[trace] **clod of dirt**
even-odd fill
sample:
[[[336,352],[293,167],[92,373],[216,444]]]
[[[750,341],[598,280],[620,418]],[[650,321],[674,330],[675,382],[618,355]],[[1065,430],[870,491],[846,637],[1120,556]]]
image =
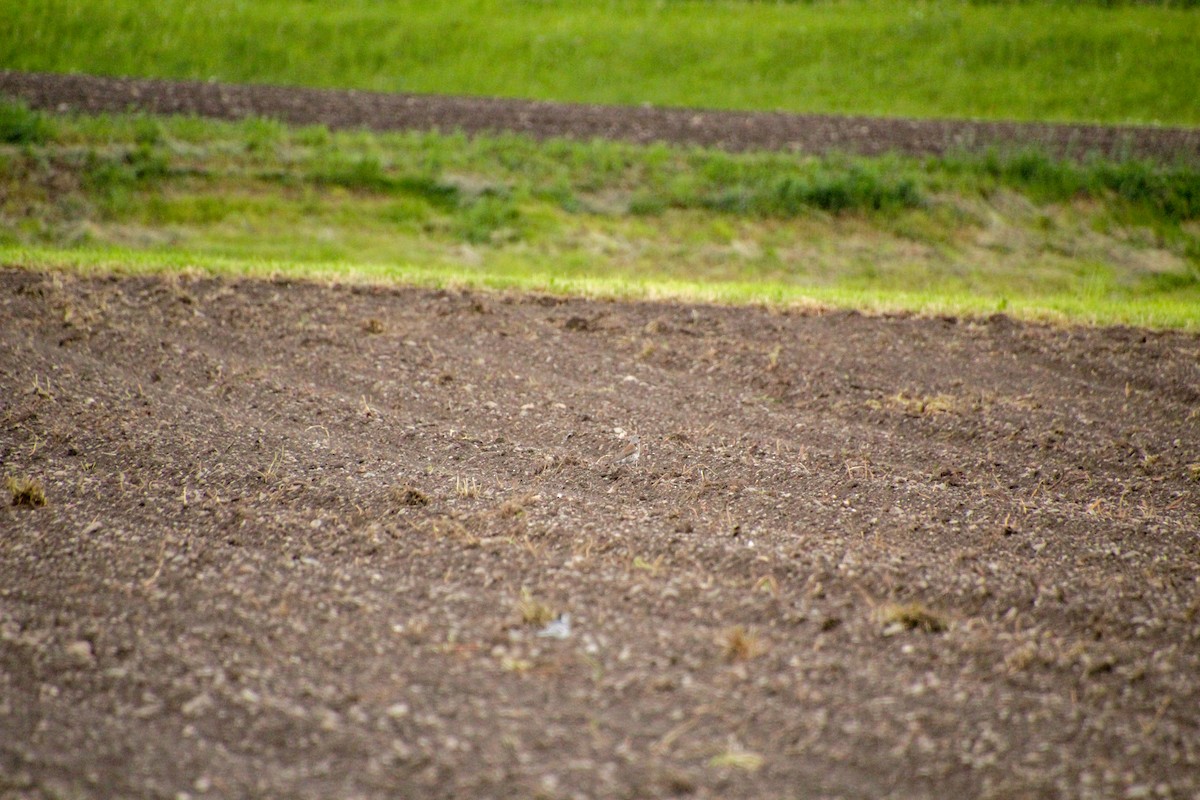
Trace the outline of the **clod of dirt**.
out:
[[[85,640],[80,640],[68,644],[64,649],[64,653],[69,662],[73,665],[79,667],[85,667],[92,666],[95,662],[95,656],[91,643]]]
[[[596,325],[594,321],[581,316],[572,316],[566,320],[563,324],[564,329],[571,331],[579,331],[584,332],[591,331],[596,329]]]

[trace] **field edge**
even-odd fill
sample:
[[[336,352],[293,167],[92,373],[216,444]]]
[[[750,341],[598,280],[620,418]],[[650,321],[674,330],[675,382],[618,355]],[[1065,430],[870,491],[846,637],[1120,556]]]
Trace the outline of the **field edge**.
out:
[[[1025,322],[1062,326],[1103,327],[1118,326],[1200,333],[1200,304],[1187,297],[1160,297],[1145,299],[1100,299],[1078,294],[1043,295],[1033,298],[938,292],[922,293],[788,285],[776,282],[706,282],[659,278],[565,277],[546,272],[521,272],[448,266],[427,267],[401,263],[323,262],[252,259],[173,251],[165,252],[119,249],[66,249],[0,245],[0,268],[74,273],[83,275],[200,274],[216,277],[310,281],[314,283],[392,286],[470,291],[531,293],[599,300],[694,303],[729,306],[757,306],[809,312],[855,311],[869,315],[949,316],[984,319],[1000,314]]]

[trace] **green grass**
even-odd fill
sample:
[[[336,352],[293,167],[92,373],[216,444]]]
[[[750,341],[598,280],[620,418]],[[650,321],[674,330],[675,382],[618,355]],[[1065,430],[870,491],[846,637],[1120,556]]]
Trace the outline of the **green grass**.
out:
[[[803,302],[957,313],[992,313],[1189,328],[1200,328],[1200,169],[1135,162],[1059,162],[1034,154],[961,155],[945,159],[816,157],[558,140],[540,143],[516,135],[472,138],[434,134],[334,132],[322,127],[292,129],[263,119],[236,123],[138,116],[58,117],[0,104],[0,189],[0,257],[10,264],[151,270],[189,266],[224,273],[283,273],[340,280],[386,280],[630,296],[679,297],[737,302]]]
[[[279,261],[257,258],[234,258],[211,255],[92,247],[72,250],[0,246],[0,265],[43,270],[69,270],[83,274],[152,274],[181,273],[265,279],[311,280],[339,285],[393,283],[422,287],[498,291],[539,292],[593,298],[691,302],[805,308],[851,308],[874,313],[908,313],[984,317],[1000,312],[1022,319],[1064,324],[1120,325],[1200,331],[1200,291],[1131,298],[1072,293],[1048,294],[1030,298],[1017,296],[998,304],[995,299],[966,292],[940,291],[903,292],[832,286],[799,287],[781,282],[701,282],[657,277],[560,275],[543,269],[508,266],[486,271],[451,265],[424,267],[409,264],[321,261]]]
[[[361,88],[388,91],[441,92],[611,103],[911,116],[1200,124],[1196,90],[1200,80],[1200,13],[1183,3],[812,0],[808,2],[748,2],[744,0],[468,0],[449,4],[430,0],[186,1],[0,0],[0,68]]]

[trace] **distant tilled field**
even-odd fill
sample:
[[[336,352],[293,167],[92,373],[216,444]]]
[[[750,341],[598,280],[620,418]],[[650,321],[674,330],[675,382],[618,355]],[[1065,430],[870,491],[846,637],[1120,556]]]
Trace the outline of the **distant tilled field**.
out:
[[[0,71],[0,93],[27,101],[36,108],[96,113],[137,109],[155,113],[192,114],[227,119],[261,115],[296,124],[317,124],[385,130],[406,129],[481,132],[511,131],[539,137],[607,138],[640,142],[660,141],[721,147],[734,150],[765,149],[874,154],[892,152],[921,155],[990,148],[1036,148],[1050,154],[1081,158],[1093,154],[1114,158],[1143,158],[1166,162],[1200,162],[1200,128],[1179,128],[921,120],[584,105],[431,95],[404,95],[315,89]]]
[[[0,508],[0,795],[8,797],[997,797],[1196,797],[1200,791],[1200,338],[1194,335],[1017,324],[1009,319],[929,319],[194,278],[82,278],[12,269],[0,273],[0,460],[14,504]],[[616,452],[638,435],[641,457],[617,463]]]

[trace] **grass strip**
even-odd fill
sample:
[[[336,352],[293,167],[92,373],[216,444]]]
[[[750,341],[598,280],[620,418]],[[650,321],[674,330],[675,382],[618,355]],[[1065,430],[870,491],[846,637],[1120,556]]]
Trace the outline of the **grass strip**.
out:
[[[724,302],[801,302],[935,313],[1010,313],[1091,322],[1192,328],[1200,314],[1200,170],[1127,161],[1059,162],[1037,153],[966,155],[938,159],[817,157],[563,140],[539,142],[515,135],[471,138],[441,134],[334,132],[322,127],[290,128],[264,119],[232,123],[182,117],[48,115],[0,103],[0,181],[0,244],[13,263],[113,266],[137,256],[165,266],[237,264],[236,271],[283,270],[327,278],[339,273],[380,279],[629,296],[675,296]]]
[[[1166,297],[1113,300],[1069,294],[1009,299],[945,292],[888,292],[830,287],[805,287],[769,282],[701,282],[657,277],[563,276],[552,273],[512,270],[477,271],[462,267],[425,267],[403,264],[377,264],[357,262],[310,262],[245,259],[167,251],[125,250],[116,248],[63,250],[48,248],[0,247],[0,266],[36,270],[65,270],[84,275],[151,275],[177,273],[232,278],[313,281],[337,285],[382,284],[458,290],[510,291],[617,300],[671,301],[735,305],[757,305],[810,310],[850,309],[875,314],[909,314],[982,318],[1001,312],[1018,319],[1061,325],[1123,325],[1155,329],[1200,330],[1197,298]]]

